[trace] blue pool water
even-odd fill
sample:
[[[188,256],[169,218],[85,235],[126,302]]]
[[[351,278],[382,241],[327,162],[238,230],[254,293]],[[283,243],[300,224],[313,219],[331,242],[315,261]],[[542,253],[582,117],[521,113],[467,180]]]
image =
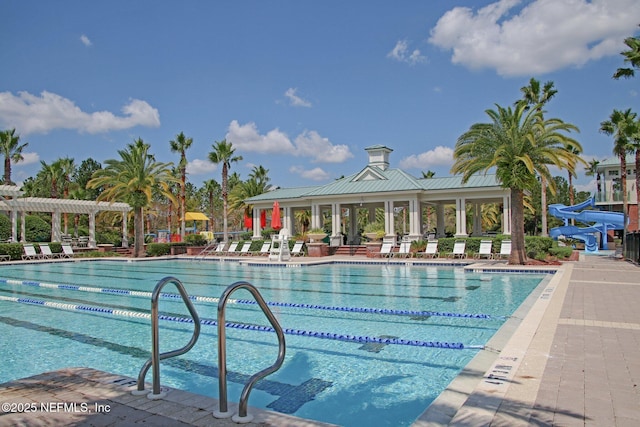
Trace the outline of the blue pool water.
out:
[[[131,291],[151,292],[158,281],[171,275],[183,282],[189,295],[218,298],[229,284],[243,279],[257,286],[266,301],[288,304],[270,306],[283,328],[318,333],[321,337],[287,334],[287,354],[283,368],[257,384],[250,396],[249,405],[345,426],[409,426],[459,373],[545,276],[525,274],[483,274],[466,272],[460,267],[413,266],[386,264],[367,265],[339,264],[285,268],[240,265],[236,262],[173,260],[138,262],[104,261],[2,265],[0,269],[0,352],[3,356],[1,382],[71,366],[85,366],[135,378],[149,355],[151,336],[149,318],[131,316],[134,312],[150,313],[150,297],[131,295]],[[198,344],[186,355],[162,362],[162,384],[217,398],[217,327],[204,324]],[[252,329],[227,329],[227,345],[229,401],[237,401],[247,378],[273,363],[277,356],[276,334]],[[160,351],[168,351],[185,345],[192,334],[192,324],[169,321],[160,321]],[[227,321],[245,325],[270,325],[257,305],[228,304]],[[160,300],[160,312],[172,317],[187,317],[187,311],[180,299],[166,298]],[[195,301],[200,318],[216,320],[217,302]],[[463,348],[425,347],[421,343],[452,343]],[[366,338],[359,343],[332,338],[346,335]],[[243,289],[233,294],[233,299],[252,299]],[[80,306],[100,307],[108,313],[76,309]],[[475,316],[441,316],[426,312],[471,314]],[[170,284],[163,291],[177,293]],[[373,309],[349,311],[343,308]],[[45,301],[54,306],[35,304]]]

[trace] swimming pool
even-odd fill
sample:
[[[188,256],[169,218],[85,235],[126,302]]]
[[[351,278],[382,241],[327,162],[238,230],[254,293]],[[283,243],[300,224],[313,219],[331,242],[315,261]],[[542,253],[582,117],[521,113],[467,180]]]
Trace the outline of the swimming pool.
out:
[[[545,276],[540,274],[485,274],[466,272],[462,268],[384,263],[372,265],[338,264],[283,268],[241,265],[237,262],[175,260],[134,262],[114,261],[61,262],[3,265],[0,269],[0,333],[4,338],[0,346],[6,368],[0,372],[0,382],[71,366],[85,366],[135,378],[150,352],[150,320],[133,315],[149,312],[150,298],[145,295],[166,275],[180,278],[190,295],[203,297],[194,303],[201,318],[216,319],[217,298],[230,283],[244,279],[257,287],[267,301],[281,304],[270,307],[284,328],[306,333],[287,335],[287,355],[282,368],[256,385],[249,400],[249,405],[345,426],[409,426],[487,342]],[[248,377],[271,364],[278,354],[275,334],[250,328],[269,323],[256,305],[237,303],[227,305],[227,321],[250,327],[227,329],[228,388],[230,401],[237,401]],[[200,340],[188,354],[162,362],[162,384],[217,398],[217,329],[203,324]],[[192,326],[178,321],[160,321],[160,351],[168,351],[184,345],[191,336]],[[188,316],[183,303],[175,298],[160,299],[160,311],[174,318]],[[248,292],[237,291],[232,298],[250,298]],[[77,306],[110,310],[106,313],[81,309]],[[341,340],[346,335],[374,340]],[[175,294],[173,286],[166,286],[164,291]]]

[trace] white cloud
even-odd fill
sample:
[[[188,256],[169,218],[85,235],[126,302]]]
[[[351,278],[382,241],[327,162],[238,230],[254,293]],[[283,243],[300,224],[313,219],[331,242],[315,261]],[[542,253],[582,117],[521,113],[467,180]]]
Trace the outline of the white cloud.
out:
[[[329,179],[330,175],[322,169],[318,167],[310,170],[307,170],[302,167],[298,166],[292,166],[289,168],[289,172],[299,175],[303,178],[308,179],[315,181],[323,181]]]
[[[225,138],[241,151],[254,152],[265,154],[277,154],[311,158],[313,162],[330,163],[341,163],[354,156],[346,145],[333,145],[328,138],[322,137],[318,132],[306,130],[295,138],[295,145],[287,135],[278,129],[273,129],[263,136],[259,131],[255,123],[251,122],[241,125],[234,119],[230,124]]]
[[[417,64],[415,63],[425,62],[427,58],[421,54],[420,50],[416,49],[410,52],[409,51],[408,42],[405,40],[399,40],[391,51],[387,55],[387,57],[396,60],[396,61],[408,63],[412,65]]]
[[[296,156],[311,157],[315,162],[330,163],[341,163],[353,157],[348,146],[344,145],[333,145],[328,138],[322,137],[315,131],[309,131],[305,130],[302,134],[298,135],[295,140],[296,149]]]
[[[217,165],[211,162],[207,159],[204,160],[200,159],[195,159],[188,162],[186,170],[188,174],[198,175],[212,173],[217,169]]]
[[[290,105],[298,107],[312,107],[312,104],[308,101],[300,97],[296,94],[297,90],[297,88],[288,88],[284,95],[289,99]]]
[[[449,147],[438,146],[431,150],[415,155],[410,156],[400,160],[399,165],[401,169],[427,169],[436,166],[453,165],[453,149]]]
[[[277,129],[273,129],[265,135],[260,134],[255,123],[251,122],[244,125],[240,125],[237,120],[233,120],[230,124],[225,138],[241,151],[276,154],[274,153],[289,154],[294,152],[295,148],[286,134]]]
[[[92,42],[91,41],[86,35],[82,34],[80,38],[80,40],[86,47],[92,46]]]
[[[533,75],[547,73],[570,66],[579,67],[590,61],[617,54],[624,49],[623,39],[636,31],[640,16],[637,0],[535,0],[527,3],[521,10],[512,10],[522,2],[518,0],[499,0],[474,12],[470,7],[455,7],[444,14],[432,30],[429,41],[436,46],[453,51],[452,62],[474,69],[493,68],[501,75],[508,76]]]
[[[55,129],[72,129],[93,134],[132,128],[136,126],[158,127],[160,123],[158,110],[152,107],[145,101],[133,99],[121,109],[124,116],[117,116],[108,111],[101,111],[90,113],[82,111],[73,101],[51,92],[43,91],[40,96],[33,95],[27,92],[18,92],[17,97],[9,92],[0,92],[0,121],[6,126],[18,128],[22,134],[45,133]]]
[[[11,161],[12,165],[20,165],[22,166],[32,164],[39,163],[40,159],[39,154],[35,152],[23,152],[22,155],[23,156],[23,160],[17,163]]]

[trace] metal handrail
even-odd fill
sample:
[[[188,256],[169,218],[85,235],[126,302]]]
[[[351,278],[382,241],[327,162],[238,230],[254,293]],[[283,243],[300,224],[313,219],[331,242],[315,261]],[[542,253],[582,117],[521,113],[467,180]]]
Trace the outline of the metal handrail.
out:
[[[177,278],[169,276],[162,279],[157,283],[152,293],[151,302],[152,344],[152,355],[145,363],[141,369],[137,381],[137,389],[132,392],[134,394],[145,394],[144,381],[146,375],[150,367],[153,366],[153,370],[152,375],[153,379],[152,388],[152,393],[148,394],[149,399],[159,399],[164,397],[165,393],[161,393],[160,380],[160,368],[159,364],[160,360],[178,356],[187,352],[196,344],[199,336],[201,326],[200,319],[182,283]],[[176,286],[193,320],[194,326],[193,334],[189,342],[183,347],[179,349],[163,353],[159,353],[158,302],[162,288],[169,283],[174,283]]]
[[[250,415],[247,415],[247,407],[249,395],[254,384],[261,379],[276,371],[283,365],[286,349],[284,332],[279,323],[255,286],[245,281],[239,281],[228,286],[221,296],[218,305],[218,353],[219,387],[219,411],[214,411],[213,415],[217,418],[226,418],[231,415],[228,410],[226,371],[226,351],[225,308],[230,295],[237,290],[243,288],[248,290],[253,296],[274,329],[278,339],[279,348],[276,362],[272,365],[251,376],[249,380],[243,389],[239,403],[239,410],[237,416],[233,416],[233,421],[245,423],[250,421],[254,418]]]

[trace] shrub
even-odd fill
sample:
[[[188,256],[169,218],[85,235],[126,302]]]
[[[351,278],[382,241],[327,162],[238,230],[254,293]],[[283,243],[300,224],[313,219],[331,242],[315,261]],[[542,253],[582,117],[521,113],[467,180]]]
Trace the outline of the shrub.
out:
[[[7,255],[11,256],[11,260],[17,260],[21,259],[23,252],[23,247],[21,243],[0,243],[0,254]]]
[[[207,242],[205,237],[203,235],[197,234],[188,234],[186,235],[185,236],[185,244],[186,242],[188,246],[205,246]]]
[[[171,244],[167,243],[148,243],[146,251],[149,256],[160,256],[167,255],[171,252],[170,251]]]
[[[27,215],[25,218],[25,240],[29,242],[48,242],[51,238],[51,228],[50,224],[38,216],[32,215]]]

